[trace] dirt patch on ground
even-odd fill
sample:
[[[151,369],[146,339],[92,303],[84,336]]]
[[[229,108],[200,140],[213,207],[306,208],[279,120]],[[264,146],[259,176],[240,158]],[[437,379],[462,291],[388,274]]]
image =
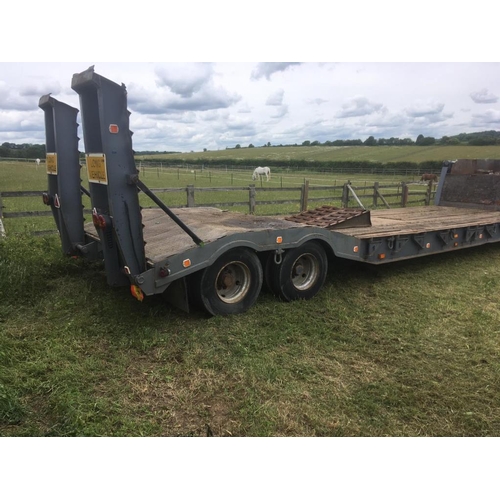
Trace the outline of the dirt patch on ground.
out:
[[[238,435],[240,431],[240,424],[231,418],[234,408],[227,393],[227,386],[239,382],[235,380],[228,381],[226,376],[214,371],[200,368],[173,376],[164,373],[158,369],[158,365],[143,357],[141,363],[130,366],[123,381],[128,387],[127,396],[122,404],[132,412],[137,412],[137,418],[142,415],[154,420],[161,430],[162,436],[227,436]]]

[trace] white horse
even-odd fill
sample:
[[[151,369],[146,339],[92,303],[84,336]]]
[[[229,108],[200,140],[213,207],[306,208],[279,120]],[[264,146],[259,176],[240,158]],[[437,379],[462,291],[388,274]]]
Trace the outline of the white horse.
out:
[[[40,164],[40,159],[37,158],[35,161],[36,165],[37,168]]]
[[[270,167],[257,167],[254,171],[252,175],[252,179],[255,180],[260,179],[261,174],[266,176],[266,182],[267,180],[268,182],[271,177]]]

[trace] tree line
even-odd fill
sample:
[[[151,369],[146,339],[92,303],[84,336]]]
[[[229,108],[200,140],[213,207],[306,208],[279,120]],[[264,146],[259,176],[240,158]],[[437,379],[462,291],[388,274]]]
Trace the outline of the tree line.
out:
[[[453,136],[444,136],[439,139],[432,137],[427,137],[421,134],[414,141],[410,138],[376,138],[372,135],[363,141],[360,139],[336,140],[323,142],[306,140],[300,144],[272,145],[269,141],[261,147],[320,146],[402,146],[411,145],[424,146],[437,144],[446,145],[474,145],[479,146],[500,144],[500,131],[492,131],[487,131],[471,133],[463,133]],[[0,157],[7,158],[26,158],[31,159],[44,158],[46,154],[45,145],[35,144],[19,144],[4,142],[0,147]],[[153,154],[159,152],[146,152],[136,151],[135,154]],[[238,149],[242,147],[239,143],[234,147]],[[256,147],[252,144],[249,144],[249,148]]]
[[[46,154],[46,150],[45,145],[33,144],[19,144],[4,142],[0,147],[0,157],[7,158],[29,158],[27,159],[45,158]]]
[[[430,136],[418,135],[415,141],[410,138],[398,138],[394,137],[377,139],[373,136],[369,136],[366,140],[357,139],[337,140],[321,142],[316,140],[312,141],[306,140],[301,143],[289,144],[284,145],[280,144],[272,147],[323,146],[405,146],[411,145],[424,146],[437,144],[446,145],[495,145],[500,144],[500,131],[482,131],[484,132],[467,133],[463,133],[453,136],[444,136],[438,139]],[[271,143],[269,142],[261,147],[271,147]],[[236,144],[235,149],[241,148],[241,144]],[[252,144],[248,145],[249,149],[255,146]]]

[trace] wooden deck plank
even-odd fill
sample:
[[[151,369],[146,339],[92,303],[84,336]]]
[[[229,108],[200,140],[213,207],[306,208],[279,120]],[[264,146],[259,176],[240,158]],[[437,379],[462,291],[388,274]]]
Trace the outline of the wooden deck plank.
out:
[[[360,238],[385,237],[393,235],[412,234],[441,230],[454,229],[482,224],[500,223],[500,212],[477,209],[433,206],[431,207],[421,207],[375,211],[371,212],[372,227],[337,229],[336,232]]]
[[[178,217],[206,244],[231,234],[277,229],[283,229],[295,227],[303,227],[302,224],[290,222],[280,218],[260,216],[252,216],[238,212],[221,210],[217,208],[202,207],[172,209],[173,213]],[[143,234],[145,243],[146,259],[155,262],[186,251],[197,246],[189,236],[161,209],[146,209],[142,211]],[[87,223],[85,227],[86,231],[97,236],[97,233],[92,223]]]

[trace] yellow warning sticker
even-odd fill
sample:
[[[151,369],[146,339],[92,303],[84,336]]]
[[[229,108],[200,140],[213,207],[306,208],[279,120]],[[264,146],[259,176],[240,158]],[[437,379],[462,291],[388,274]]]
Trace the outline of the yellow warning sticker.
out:
[[[108,184],[106,165],[106,161],[105,154],[86,154],[86,159],[89,183],[90,182],[102,184]]]
[[[47,174],[52,175],[57,175],[57,153],[47,153],[46,156],[46,166]]]

